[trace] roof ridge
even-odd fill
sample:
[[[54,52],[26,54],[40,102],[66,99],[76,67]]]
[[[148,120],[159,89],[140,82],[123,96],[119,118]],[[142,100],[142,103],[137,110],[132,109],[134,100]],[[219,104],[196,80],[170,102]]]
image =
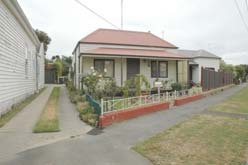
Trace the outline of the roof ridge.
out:
[[[152,33],[148,31],[149,32],[142,31],[130,30],[116,29],[100,28],[99,28],[95,31],[102,30],[115,31],[129,32],[136,33],[145,33],[152,34]]]

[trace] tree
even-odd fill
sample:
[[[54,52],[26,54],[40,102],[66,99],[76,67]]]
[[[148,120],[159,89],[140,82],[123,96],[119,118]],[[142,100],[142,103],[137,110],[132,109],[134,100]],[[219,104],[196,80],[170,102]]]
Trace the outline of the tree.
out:
[[[44,32],[37,29],[36,28],[35,32],[38,38],[41,43],[44,43],[44,47],[45,53],[47,51],[48,47],[49,43],[50,45],[51,39],[48,35],[48,34]]]
[[[245,67],[242,65],[237,65],[236,67],[235,65],[236,78],[239,79],[244,80],[245,78]]]
[[[233,65],[231,64],[226,64],[224,60],[221,60],[220,63],[220,70],[223,71],[229,71],[234,72],[235,69]]]

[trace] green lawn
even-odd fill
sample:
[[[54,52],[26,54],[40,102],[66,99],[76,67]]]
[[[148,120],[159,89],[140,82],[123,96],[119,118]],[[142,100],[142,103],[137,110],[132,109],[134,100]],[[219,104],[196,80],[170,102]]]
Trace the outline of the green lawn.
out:
[[[248,87],[246,87],[239,92],[232,96],[230,98],[219,104],[213,106],[208,110],[215,111],[219,111],[233,113],[240,113],[247,114],[248,112]]]
[[[49,132],[55,132],[60,131],[59,127],[58,110],[58,104],[60,93],[60,87],[54,87],[50,96],[37,122],[36,123],[35,128],[34,126],[33,131],[34,133]]]
[[[7,112],[7,113],[0,117],[0,128],[2,127],[8,122],[19,112],[23,109],[29,104],[42,93],[45,89],[44,87],[39,93],[36,93],[32,95],[23,101],[13,106],[12,106],[11,110]]]
[[[237,119],[225,117],[216,117],[208,115],[201,115],[173,127],[168,130],[158,134],[142,143],[137,144],[133,149],[150,160],[156,165],[177,164],[184,164],[188,165],[195,164],[207,164],[205,165],[214,164],[229,164],[236,165],[241,164],[245,165],[248,158],[248,120],[244,119]]]

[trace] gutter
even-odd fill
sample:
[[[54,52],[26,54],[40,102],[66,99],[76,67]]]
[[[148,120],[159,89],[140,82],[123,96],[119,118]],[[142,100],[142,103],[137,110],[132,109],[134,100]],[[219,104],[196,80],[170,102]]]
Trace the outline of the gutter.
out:
[[[173,60],[171,59],[178,60],[188,60],[191,58],[181,58],[171,57],[167,57],[151,56],[135,56],[121,55],[117,54],[119,55],[115,54],[117,55],[103,54],[99,55],[99,54],[81,53],[80,54],[79,56],[92,57],[96,57],[103,58],[107,57],[118,58],[136,58],[149,59],[153,58],[154,59],[166,59]]]

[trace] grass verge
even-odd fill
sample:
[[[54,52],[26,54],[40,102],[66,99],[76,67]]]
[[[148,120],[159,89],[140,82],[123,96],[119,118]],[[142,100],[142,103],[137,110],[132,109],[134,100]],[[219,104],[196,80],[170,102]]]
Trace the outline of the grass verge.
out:
[[[40,115],[40,116],[33,129],[33,133],[52,132],[56,132],[60,131],[59,127],[58,110],[58,104],[60,93],[60,87],[54,87],[50,96],[43,110]]]
[[[42,89],[41,89],[39,93],[36,93],[27,98],[23,101],[17,104],[12,106],[11,110],[9,111],[5,114],[0,117],[0,128],[2,127],[13,118],[16,114],[22,110],[36,98],[46,89],[44,88]]]
[[[149,139],[144,142],[137,144],[133,149],[147,158],[152,161],[155,165],[178,164],[184,164],[188,165],[195,164],[245,164],[248,159],[248,120],[244,119],[237,119],[225,117],[221,117],[206,115],[201,115],[182,123]]]
[[[247,114],[248,112],[248,93],[248,87],[246,87],[239,92],[230,97],[226,100],[222,102],[219,104],[213,106],[208,110],[213,111],[219,111],[223,112],[234,113]]]

